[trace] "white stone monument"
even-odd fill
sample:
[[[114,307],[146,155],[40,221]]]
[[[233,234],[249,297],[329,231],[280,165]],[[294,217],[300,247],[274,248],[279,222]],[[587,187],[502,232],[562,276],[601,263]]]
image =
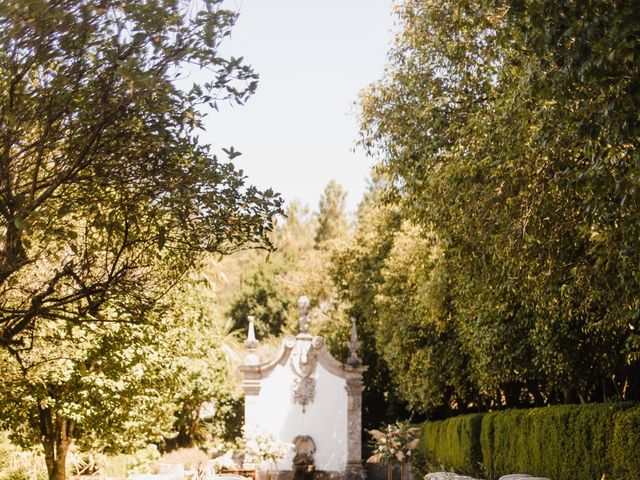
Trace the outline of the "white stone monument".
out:
[[[361,400],[363,388],[362,375],[367,367],[363,366],[357,354],[359,344],[354,320],[349,345],[351,355],[346,364],[339,362],[328,352],[323,337],[308,335],[308,321],[309,299],[302,296],[298,302],[300,310],[300,333],[296,336],[286,336],[275,358],[265,363],[260,363],[255,351],[258,346],[251,317],[248,337],[246,342],[247,352],[242,367],[245,398],[245,430],[249,435],[256,433],[273,435],[278,441],[292,443],[298,436],[310,436],[315,445],[314,460],[317,477],[361,479],[363,475],[361,452]],[[276,468],[278,472],[292,471],[293,450],[287,457],[277,463]]]

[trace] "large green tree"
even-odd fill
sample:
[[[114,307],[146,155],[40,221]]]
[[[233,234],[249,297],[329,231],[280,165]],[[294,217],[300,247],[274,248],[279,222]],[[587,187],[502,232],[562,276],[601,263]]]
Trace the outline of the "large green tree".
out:
[[[221,7],[219,0],[191,1],[4,1],[0,13],[0,345],[11,348],[24,348],[38,322],[63,320],[78,323],[106,320],[105,308],[128,310],[137,321],[164,292],[197,261],[202,251],[226,253],[246,244],[264,243],[274,213],[280,210],[280,199],[270,191],[261,192],[246,184],[242,172],[211,154],[209,147],[198,143],[197,130],[201,125],[203,106],[216,107],[220,100],[241,103],[256,89],[256,74],[239,59],[220,56],[219,45],[236,20],[236,14]],[[209,79],[185,91],[175,85],[186,74],[185,67],[206,71]],[[226,150],[231,158],[239,155],[233,148]]]
[[[66,475],[66,462],[69,449],[74,443],[85,449],[112,450],[139,448],[151,441],[157,442],[171,432],[175,407],[174,397],[179,390],[182,367],[173,345],[176,337],[171,333],[172,325],[160,322],[141,324],[124,322],[119,318],[112,323],[72,326],[62,321],[50,321],[33,329],[32,348],[11,353],[1,350],[3,384],[0,390],[0,427],[11,432],[11,439],[25,447],[43,445],[49,479],[64,480]]]
[[[321,198],[317,214],[311,214],[308,209],[295,202],[289,204],[285,220],[272,234],[272,243],[278,249],[268,255],[255,258],[244,267],[238,291],[231,302],[229,313],[238,328],[247,329],[247,316],[252,315],[256,317],[256,331],[259,337],[276,336],[286,333],[297,333],[297,299],[303,295],[310,297],[312,306],[310,314],[313,332],[331,336],[336,333],[343,348],[348,338],[349,322],[345,322],[344,309],[337,297],[335,287],[329,274],[331,254],[341,248],[349,233],[344,203],[345,192],[336,182],[329,182]],[[339,332],[332,330],[336,322],[347,328]]]
[[[377,156],[393,190],[392,200],[425,231],[435,234],[446,258],[450,297],[473,378],[486,398],[494,397],[493,404],[601,400],[607,398],[640,398],[638,375],[638,331],[640,319],[638,263],[640,259],[640,167],[638,105],[640,101],[639,7],[637,2],[600,0],[579,3],[567,0],[495,1],[410,1],[398,8],[401,27],[386,76],[363,95],[363,142]]]
[[[216,409],[206,419],[215,438],[219,442],[238,431],[226,431],[223,421],[229,420],[237,426],[238,388],[232,380],[222,345],[233,343],[226,324],[217,314],[209,277],[199,274],[181,282],[155,308],[144,323],[124,321],[122,312],[112,311],[113,322],[91,323],[76,326],[64,321],[44,322],[33,330],[33,348],[1,352],[3,384],[0,390],[0,427],[9,430],[13,439],[23,446],[43,445],[50,479],[64,479],[67,453],[73,443],[86,450],[116,452],[138,448],[151,442],[164,444],[165,448],[192,447],[202,431],[202,407],[207,403]]]
[[[392,372],[379,346],[386,344],[388,338],[380,334],[380,316],[375,302],[380,287],[384,282],[382,267],[393,246],[395,235],[402,221],[398,208],[379,204],[379,186],[374,184],[359,207],[356,233],[347,244],[334,252],[331,258],[330,273],[340,298],[347,306],[348,316],[356,319],[359,339],[362,343],[362,362],[370,368],[364,373],[365,388],[363,395],[363,426],[367,429],[377,428],[382,423],[391,422],[398,418],[405,418],[409,416],[406,399],[401,394]],[[348,324],[338,325],[338,332],[329,332],[334,353],[338,353],[338,347],[344,347],[350,329]],[[394,315],[390,322],[400,327],[405,320]],[[331,337],[342,339],[339,343]]]
[[[71,443],[128,447],[171,432],[184,362],[175,354],[185,347],[175,329],[181,320],[162,316],[171,303],[166,294],[208,252],[227,253],[247,245],[267,245],[273,216],[280,211],[281,200],[270,191],[261,192],[245,183],[245,176],[230,163],[218,160],[197,138],[204,109],[223,101],[242,103],[256,89],[256,74],[239,59],[222,57],[218,52],[220,41],[228,35],[237,15],[220,7],[220,1],[33,1],[0,3],[0,331],[1,361],[0,420],[22,444],[43,443],[50,479],[64,479],[66,454]],[[208,71],[209,80],[186,91],[176,87],[187,67]],[[226,151],[231,159],[239,154],[232,147]]]

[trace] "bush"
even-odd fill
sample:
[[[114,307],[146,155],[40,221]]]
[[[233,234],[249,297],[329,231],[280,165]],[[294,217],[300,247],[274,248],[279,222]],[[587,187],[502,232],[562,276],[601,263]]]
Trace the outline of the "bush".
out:
[[[129,454],[123,454],[108,456],[105,461],[104,470],[107,477],[125,477],[133,473],[152,473],[153,467],[160,460],[161,456],[156,445],[151,444],[145,448]]]
[[[640,479],[640,454],[638,447],[640,444],[640,406],[636,406],[635,408],[623,411],[617,413],[613,435],[612,454],[613,470],[614,474],[613,478]]]
[[[482,455],[479,438],[482,414],[473,414],[453,418],[443,422],[428,422],[424,424],[422,443],[426,448],[427,459],[431,468],[438,468],[442,466],[453,469],[457,472],[472,475],[477,474],[480,470],[480,465],[482,461]]]
[[[25,450],[10,442],[8,432],[0,432],[0,480],[46,480],[48,476],[44,459],[42,452],[38,449]]]
[[[411,469],[412,478],[419,479],[423,479],[429,471],[428,459],[425,450],[421,444],[414,450],[409,458]]]
[[[32,476],[28,470],[24,467],[18,467],[16,468],[11,468],[5,471],[0,471],[0,480],[32,480]]]
[[[462,473],[493,478],[510,473],[518,472],[547,477],[557,480],[589,480],[600,479],[605,475],[608,480],[640,479],[640,456],[637,449],[640,442],[640,406],[635,406],[631,403],[605,403],[586,405],[565,405],[523,410],[514,410],[468,415],[437,422],[426,422],[423,428],[423,443],[429,464],[433,468],[449,468]]]

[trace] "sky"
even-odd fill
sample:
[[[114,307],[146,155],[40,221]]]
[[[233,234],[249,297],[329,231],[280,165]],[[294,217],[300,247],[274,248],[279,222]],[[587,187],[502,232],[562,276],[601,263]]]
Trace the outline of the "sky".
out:
[[[248,182],[262,188],[270,187],[281,194],[287,203],[296,199],[315,209],[324,187],[333,178],[348,191],[347,209],[354,211],[364,191],[372,162],[356,144],[358,137],[358,123],[355,104],[359,91],[382,76],[393,33],[392,0],[228,0],[226,6],[240,12],[240,17],[223,49],[226,54],[244,58],[260,76],[258,91],[244,106],[221,105],[219,113],[208,115],[201,139],[217,148],[232,146],[243,154],[233,161],[248,177]]]

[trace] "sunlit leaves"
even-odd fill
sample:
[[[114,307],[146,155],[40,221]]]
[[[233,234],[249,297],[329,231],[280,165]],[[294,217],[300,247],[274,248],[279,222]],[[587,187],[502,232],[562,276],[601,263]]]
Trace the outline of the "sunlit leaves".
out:
[[[398,8],[402,30],[390,55],[390,66],[384,78],[363,94],[363,144],[380,157],[381,169],[388,177],[404,212],[440,239],[450,268],[451,298],[477,384],[488,393],[499,383],[517,385],[533,399],[542,389],[546,401],[600,399],[614,396],[639,395],[623,388],[637,366],[634,338],[637,328],[639,279],[635,265],[640,259],[640,237],[638,155],[638,80],[637,43],[640,13],[635,2],[594,1],[583,4],[561,1],[505,2],[451,2],[411,1]]]

